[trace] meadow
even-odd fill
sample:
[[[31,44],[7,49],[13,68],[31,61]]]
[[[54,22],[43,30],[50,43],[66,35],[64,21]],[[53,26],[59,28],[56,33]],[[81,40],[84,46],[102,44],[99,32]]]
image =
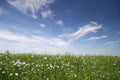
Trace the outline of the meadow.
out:
[[[20,54],[4,53],[0,53],[0,80],[120,80],[120,57],[118,56],[82,56],[64,55],[47,55],[29,54],[31,53],[25,54]]]

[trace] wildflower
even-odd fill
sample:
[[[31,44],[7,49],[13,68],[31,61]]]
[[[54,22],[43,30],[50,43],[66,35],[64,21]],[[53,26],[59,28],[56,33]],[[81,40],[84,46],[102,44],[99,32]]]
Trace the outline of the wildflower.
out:
[[[39,68],[37,71],[39,72]]]
[[[59,66],[56,67],[59,68]]]
[[[39,67],[39,64],[37,64],[36,67]]]
[[[34,68],[32,68],[31,71],[34,71]]]
[[[5,72],[6,71],[2,71],[3,75]]]
[[[44,64],[40,65],[43,66],[43,65]]]
[[[20,67],[21,65],[25,65],[27,63],[23,62],[20,62],[20,60],[18,60],[12,65]]]
[[[64,66],[61,66],[61,68],[64,68]]]
[[[72,73],[73,73],[72,69],[71,72]]]
[[[11,76],[14,74],[10,73],[10,77]]]
[[[113,65],[116,66],[115,62]]]
[[[15,73],[16,76],[18,76],[18,73]]]
[[[70,62],[67,63],[70,64]]]
[[[95,75],[95,72],[92,72],[92,75]]]
[[[32,55],[31,57],[33,58],[35,56]]]
[[[75,75],[74,73],[74,77],[77,77],[76,73]]]
[[[0,64],[3,64],[3,62],[0,62]]]
[[[45,61],[47,58],[48,57],[44,57]]]
[[[45,65],[48,66],[48,64]]]
[[[24,72],[21,72],[21,74],[24,74]]]
[[[25,65],[27,63],[24,62],[21,64]]]

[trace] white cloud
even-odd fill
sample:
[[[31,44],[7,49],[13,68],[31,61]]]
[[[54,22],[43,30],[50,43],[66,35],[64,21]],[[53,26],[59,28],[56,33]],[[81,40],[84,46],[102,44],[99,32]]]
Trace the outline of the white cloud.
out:
[[[32,38],[21,35],[13,33],[13,32],[6,30],[0,30],[0,38],[2,39],[14,41],[23,42],[38,42],[38,41]]]
[[[47,10],[45,10],[41,11],[41,14],[43,18],[51,18],[52,20],[53,16],[55,16],[51,10],[49,9]]]
[[[40,43],[38,44],[45,43],[45,44],[48,43],[49,45],[62,46],[66,46],[67,44],[67,42],[58,38],[46,37],[36,36],[34,35],[30,36],[20,35],[10,31],[6,30],[0,30],[0,39],[11,40],[9,41],[14,41],[22,43],[28,43],[32,45],[32,44],[36,44]]]
[[[45,28],[47,26],[44,24],[40,24],[41,29],[42,28]]]
[[[96,36],[94,37],[90,37],[89,39],[83,40],[86,41],[95,40],[107,38],[107,36]]]
[[[58,20],[57,22],[56,20],[56,24],[61,25],[59,26],[64,26],[64,22],[62,20]]]
[[[100,29],[103,27],[95,22],[91,22],[91,23],[81,26],[77,31],[73,33],[65,34],[61,35],[62,37],[66,37],[70,40],[68,41],[71,42],[80,38],[83,36],[84,36],[89,33],[95,33]]]
[[[54,40],[53,38],[51,44],[56,44],[57,42],[57,45],[62,46],[68,45],[69,43],[63,40],[58,38],[54,38]]]
[[[120,44],[120,40],[116,40],[114,41],[110,41],[105,43],[104,45],[106,45],[112,47],[116,46]]]
[[[13,6],[20,11],[27,15],[31,16],[36,19],[38,17],[34,14],[37,14],[35,13],[39,11],[39,10],[43,11],[41,10],[48,9],[48,7],[52,2],[53,4],[54,0],[7,0],[8,3]]]
[[[93,32],[96,33],[100,28],[101,30],[102,26],[97,24],[98,23],[93,22],[95,23],[92,22],[88,24],[80,27],[76,32],[72,33],[66,33],[62,35],[58,38],[51,37],[45,36],[43,36],[39,35],[41,36],[36,36],[32,34],[32,36],[19,35],[10,31],[2,30],[0,30],[0,38],[10,40],[22,42],[22,41],[26,42],[30,42],[34,43],[38,42],[36,43],[43,43],[41,42],[46,43],[53,45],[60,46],[64,46],[68,45],[72,42],[82,37],[83,36],[84,36],[89,33]],[[107,36],[103,36],[101,37],[93,37],[88,40],[90,40],[104,38]],[[41,27],[45,27],[45,26],[44,24],[40,24]],[[24,32],[23,34],[25,34]],[[42,35],[44,35],[43,33]]]
[[[33,36],[34,39],[39,40],[43,42],[48,43],[51,45],[61,46],[65,46],[69,44],[67,42],[63,40],[58,38],[46,37]]]

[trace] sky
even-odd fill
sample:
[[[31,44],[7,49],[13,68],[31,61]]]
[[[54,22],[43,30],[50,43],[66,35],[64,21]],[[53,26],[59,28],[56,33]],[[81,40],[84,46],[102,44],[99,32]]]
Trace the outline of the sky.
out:
[[[30,52],[42,54],[65,54],[66,52],[70,52],[70,54],[75,55],[120,55],[120,0],[1,0],[0,3],[0,52],[5,51],[7,50],[15,52]]]

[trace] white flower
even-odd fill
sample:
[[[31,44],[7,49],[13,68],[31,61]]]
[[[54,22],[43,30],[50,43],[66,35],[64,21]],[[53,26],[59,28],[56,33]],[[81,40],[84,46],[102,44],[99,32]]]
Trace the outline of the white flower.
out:
[[[46,79],[49,80],[49,78]]]
[[[6,71],[2,71],[3,75],[5,72]]]
[[[47,63],[46,66],[49,66]]]
[[[39,72],[39,68],[37,71]]]
[[[35,57],[33,55],[30,57]]]
[[[0,62],[0,64],[3,64],[3,62]]]
[[[61,66],[61,68],[64,68],[64,66]]]
[[[44,64],[40,65],[43,66],[43,65]]]
[[[20,62],[20,60],[18,60],[12,65],[20,67],[21,65],[25,65],[27,63],[23,62]]]
[[[116,66],[115,62],[113,65]]]
[[[21,64],[25,65],[27,63],[24,62]]]
[[[39,64],[37,64],[36,67],[39,67]]]
[[[14,74],[10,73],[10,77],[11,76]]]
[[[34,68],[32,68],[31,71],[34,71]]]
[[[76,73],[75,75],[74,73],[74,77],[77,77]]]
[[[59,68],[59,66],[55,66],[58,68]]]
[[[18,73],[15,73],[16,76],[18,76]]]
[[[120,73],[120,71],[117,72]]]
[[[47,58],[48,57],[44,57],[45,61]]]
[[[70,64],[70,62],[67,63]]]

